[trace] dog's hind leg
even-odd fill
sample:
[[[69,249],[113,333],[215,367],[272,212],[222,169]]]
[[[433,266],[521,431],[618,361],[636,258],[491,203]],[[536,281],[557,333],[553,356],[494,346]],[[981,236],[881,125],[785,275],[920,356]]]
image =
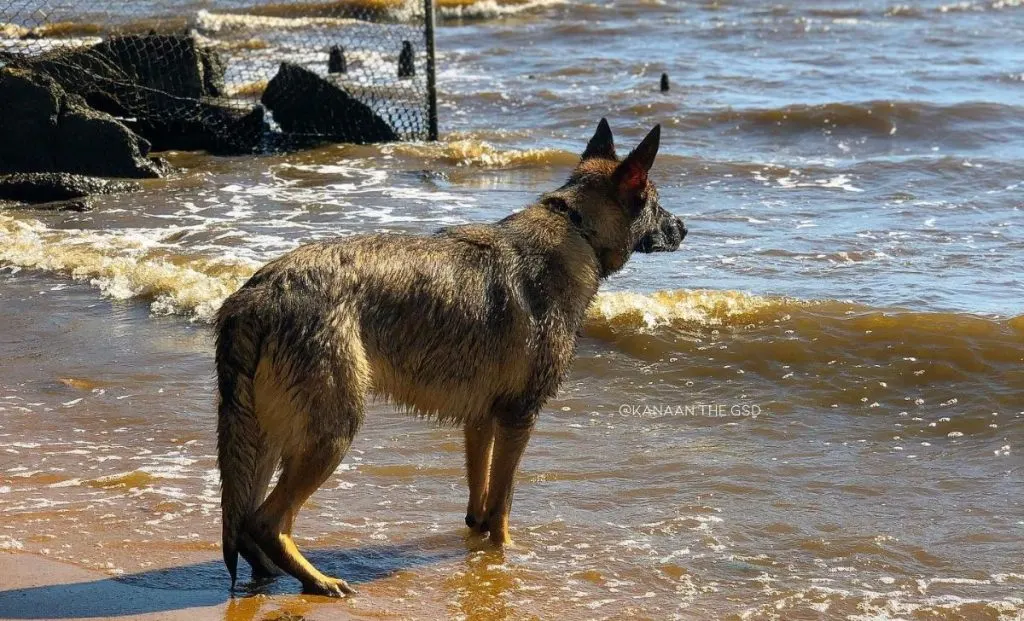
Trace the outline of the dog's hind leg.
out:
[[[533,417],[528,417],[510,424],[498,419],[495,424],[493,452],[489,478],[486,502],[487,525],[492,543],[499,545],[510,544],[509,527],[509,517],[514,489],[514,479],[532,431]]]
[[[270,446],[265,437],[261,443],[261,452],[257,459],[256,472],[253,483],[252,501],[253,505],[246,514],[253,516],[265,497],[272,476],[277,467],[280,460],[280,449]],[[281,575],[283,571],[276,566],[257,544],[249,531],[249,526],[247,523],[239,534],[238,547],[241,554],[252,568],[252,578],[257,581]]]
[[[469,497],[465,521],[468,527],[482,533],[487,532],[488,527],[485,512],[486,501],[488,490],[489,473],[494,442],[494,426],[493,419],[488,419],[478,424],[467,423],[464,430],[467,474],[469,491]]]
[[[266,380],[257,386],[257,395],[264,399],[259,409],[262,428],[280,449],[281,473],[276,485],[254,514],[248,531],[274,564],[300,581],[305,592],[339,597],[354,592],[345,582],[322,574],[299,552],[291,536],[296,516],[306,501],[330,476],[341,462],[362,422],[365,396],[369,381],[369,372],[363,347],[351,322],[335,319],[327,323],[333,330],[327,333],[313,333],[313,337],[275,350],[274,362],[256,377]]]
[[[339,465],[350,443],[351,437],[335,437],[321,439],[311,446],[306,446],[300,454],[284,455],[281,476],[277,484],[255,515],[251,531],[262,549],[276,565],[299,580],[303,585],[303,590],[307,593],[340,597],[355,592],[345,581],[327,576],[318,571],[298,550],[291,535],[295,519],[302,505],[320,487]]]
[[[252,580],[258,582],[282,575],[284,572],[274,564],[272,560],[266,555],[247,531],[243,531],[239,536],[238,543],[238,549],[243,558],[248,562],[252,569]]]

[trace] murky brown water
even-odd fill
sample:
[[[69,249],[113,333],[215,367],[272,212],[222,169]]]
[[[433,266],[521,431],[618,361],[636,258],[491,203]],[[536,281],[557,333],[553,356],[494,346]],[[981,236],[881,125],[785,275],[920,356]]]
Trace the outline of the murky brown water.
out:
[[[1020,451],[1024,428],[1024,357],[1021,108],[1024,12],[1016,2],[882,4],[871,2],[765,8],[759,4],[621,3],[449,7],[440,34],[443,144],[329,148],[291,155],[239,158],[171,154],[182,173],[84,214],[0,213],[0,548],[42,555],[102,571],[119,584],[194,593],[193,606],[226,602],[227,574],[219,560],[219,510],[215,459],[211,315],[259,264],[305,241],[365,230],[429,231],[447,224],[500,218],[561,181],[599,116],[608,115],[624,149],[656,121],[666,124],[656,175],[664,205],[684,217],[692,233],[677,254],[639,257],[607,284],[591,311],[572,378],[545,410],[524,462],[513,515],[514,549],[496,552],[465,532],[461,435],[374,405],[344,465],[303,511],[296,531],[317,565],[358,585],[360,597],[334,605],[296,596],[298,584],[286,578],[230,603],[226,616],[239,619],[288,614],[330,619],[339,611],[361,618],[1024,619],[1024,478]],[[171,612],[177,605],[157,595],[133,607],[84,596],[81,617]],[[9,591],[0,575],[0,617],[41,618],[50,609],[14,605],[20,595],[48,596],[46,588]],[[675,87],[667,97],[654,92],[659,72],[669,70]],[[288,42],[257,31],[271,50]]]

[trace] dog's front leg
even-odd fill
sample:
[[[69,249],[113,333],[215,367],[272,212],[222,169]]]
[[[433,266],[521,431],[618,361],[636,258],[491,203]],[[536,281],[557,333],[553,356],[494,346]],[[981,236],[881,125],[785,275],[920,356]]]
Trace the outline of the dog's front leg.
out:
[[[469,497],[465,521],[468,527],[480,533],[487,532],[487,521],[485,512],[489,477],[494,441],[494,421],[489,419],[477,425],[470,423],[466,425],[464,431],[467,474],[469,490]]]
[[[511,508],[514,488],[514,479],[522,456],[531,435],[533,424],[533,416],[526,421],[520,420],[511,425],[505,424],[499,419],[494,426],[494,443],[486,501],[487,528],[490,532],[490,542],[499,545],[510,544],[509,527],[509,513]]]

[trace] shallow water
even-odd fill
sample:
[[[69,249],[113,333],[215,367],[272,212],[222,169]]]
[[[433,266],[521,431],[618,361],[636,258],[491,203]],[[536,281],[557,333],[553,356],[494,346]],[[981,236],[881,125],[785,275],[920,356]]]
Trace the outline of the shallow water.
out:
[[[637,257],[607,284],[590,312],[574,374],[546,409],[525,460],[513,514],[514,549],[500,555],[460,529],[465,500],[460,435],[375,406],[344,465],[301,515],[297,531],[322,567],[358,581],[364,596],[340,606],[356,616],[507,618],[1020,618],[1024,613],[1024,488],[1019,451],[1024,425],[1023,219],[1024,8],[1015,2],[825,3],[767,7],[759,3],[547,3],[442,7],[440,89],[443,142],[372,147],[331,146],[293,155],[231,158],[170,154],[181,173],[83,214],[0,213],[0,547],[43,554],[109,572],[134,585],[196,589],[227,582],[218,557],[218,493],[213,450],[212,339],[207,322],[221,301],[265,260],[312,239],[373,230],[431,231],[443,225],[500,218],[563,180],[600,116],[608,116],[623,152],[659,121],[665,131],[654,175],[665,207],[684,217],[691,232],[679,253]],[[289,41],[283,31],[253,28],[268,57]],[[298,584],[282,579],[269,592],[294,593]],[[672,91],[656,92],[661,71],[671,74]]]

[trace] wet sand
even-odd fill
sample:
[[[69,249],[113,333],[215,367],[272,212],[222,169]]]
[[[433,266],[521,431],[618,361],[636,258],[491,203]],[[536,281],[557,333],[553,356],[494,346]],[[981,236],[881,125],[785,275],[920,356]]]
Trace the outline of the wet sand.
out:
[[[140,619],[160,619],[188,621],[200,618],[223,617],[231,604],[223,589],[206,591],[153,589],[133,586],[112,579],[103,573],[29,554],[0,552],[0,572],[3,588],[0,594],[0,619],[114,619],[129,616]]]
[[[193,621],[200,619],[222,619],[226,621],[249,621],[257,619],[274,619],[280,621],[297,621],[301,619],[357,619],[410,618],[410,610],[400,615],[362,609],[359,599],[338,600],[298,594],[272,596],[240,592],[232,594],[220,585],[214,588],[159,586],[159,581],[142,586],[137,583],[141,576],[119,577],[26,553],[0,552],[0,575],[4,576],[0,593],[0,619],[86,619],[95,620],[128,618],[146,620]],[[220,562],[217,557],[161,571],[159,579],[172,583],[188,580],[188,575],[204,566]],[[360,585],[359,598],[374,598],[374,585]]]
[[[238,590],[232,594],[221,579],[203,580],[223,571],[219,556],[203,553],[187,555],[187,562],[134,574],[89,569],[29,553],[0,550],[0,619],[159,619],[191,621],[198,619],[222,619],[226,621],[325,619],[417,619],[446,617],[473,620],[523,618],[501,600],[513,594],[519,584],[500,568],[505,554],[465,535],[456,535],[424,538],[409,546],[370,545],[348,550],[308,549],[311,560],[320,564],[329,562],[334,570],[347,576],[350,584],[357,589],[356,595],[341,600],[300,594],[298,582],[283,577],[271,584],[240,583]],[[449,581],[421,582],[414,569],[422,563],[439,563],[456,576],[468,557],[470,565],[478,566],[477,586],[473,591],[451,591]]]

